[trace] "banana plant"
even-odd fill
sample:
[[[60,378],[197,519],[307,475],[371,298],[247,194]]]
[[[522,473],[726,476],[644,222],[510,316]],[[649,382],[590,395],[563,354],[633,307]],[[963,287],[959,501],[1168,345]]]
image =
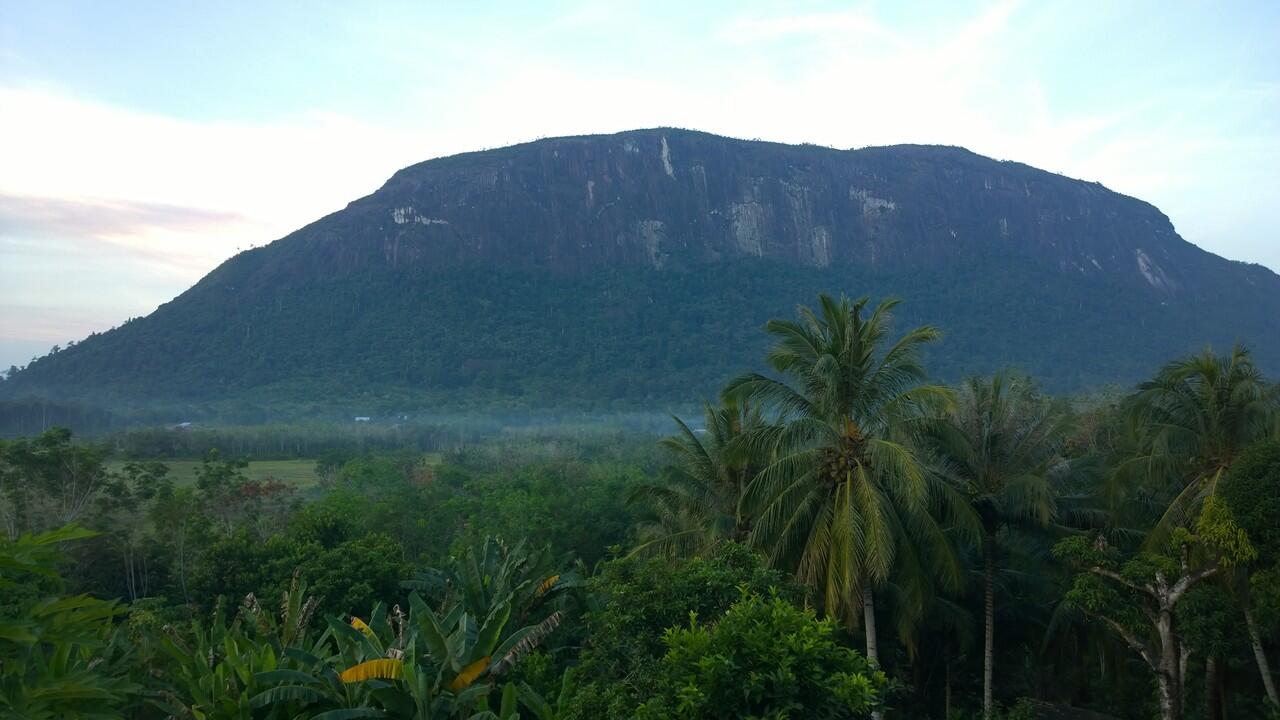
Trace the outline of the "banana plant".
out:
[[[157,704],[172,717],[197,720],[251,720],[254,716],[251,698],[257,687],[256,678],[259,674],[276,670],[281,659],[273,644],[250,637],[244,630],[240,616],[229,624],[221,607],[215,611],[207,628],[199,621],[192,622],[190,634],[184,638],[173,628],[166,628],[166,635],[161,643],[162,652],[169,661],[167,675],[171,680],[171,687]]]
[[[337,720],[385,716],[379,693],[394,686],[394,681],[404,677],[403,648],[404,630],[384,632],[396,622],[389,618],[384,606],[378,605],[367,623],[355,617],[349,623],[333,618],[328,619],[326,629],[316,642],[309,646],[289,646],[281,648],[282,662],[279,667],[256,673],[253,680],[258,691],[249,699],[250,707],[271,717]],[[285,617],[291,616],[291,610],[286,602]],[[381,636],[374,628],[385,629]],[[305,634],[296,638],[305,642]],[[286,629],[293,626],[285,622]]]
[[[439,607],[448,607],[460,602],[474,617],[485,617],[497,603],[508,602],[511,606],[511,618],[521,623],[538,614],[547,615],[564,593],[583,586],[582,576],[576,571],[561,571],[549,547],[530,549],[523,539],[511,547],[496,537],[486,537],[480,544],[468,547],[462,555],[451,560],[448,567],[421,571],[403,584],[406,588],[424,593],[439,600]]]
[[[280,713],[281,717],[310,717],[320,720],[382,716],[423,720],[466,718],[518,718],[518,690],[508,683],[497,702],[497,713],[492,710],[490,698],[500,675],[545,638],[559,620],[559,613],[540,623],[510,631],[511,601],[499,599],[482,619],[470,614],[461,602],[440,613],[434,610],[416,592],[410,595],[410,614],[404,614],[397,605],[388,612],[382,604],[375,607],[368,620],[331,618],[322,639],[325,647],[316,653],[288,647],[283,653],[292,666],[259,673],[254,679],[263,689],[250,699],[251,707]]]
[[[171,685],[157,704],[172,717],[200,720],[219,718],[261,718],[264,713],[257,710],[269,704],[258,699],[261,694],[279,683],[300,661],[290,655],[315,650],[326,645],[323,637],[314,643],[310,640],[310,622],[318,602],[307,594],[307,586],[295,575],[290,587],[282,596],[279,615],[264,610],[252,593],[245,598],[234,620],[228,622],[223,607],[216,607],[210,623],[193,622],[187,634],[169,626],[161,643],[162,654],[170,661],[165,675],[173,679]]]
[[[574,692],[575,686],[575,668],[568,668],[562,676],[561,686],[554,700],[550,700],[539,693],[524,681],[515,686],[508,684],[507,689],[515,688],[519,701],[532,715],[537,720],[562,720],[569,717],[568,703]]]
[[[96,534],[72,525],[61,529],[0,542],[0,592],[16,613],[16,618],[0,618],[0,716],[42,720],[73,717],[94,719],[120,717],[125,707],[134,700],[141,689],[125,677],[128,650],[112,620],[123,611],[117,604],[82,595],[72,596],[33,597],[43,588],[63,585],[56,568],[63,555],[57,550],[60,543],[91,537]]]

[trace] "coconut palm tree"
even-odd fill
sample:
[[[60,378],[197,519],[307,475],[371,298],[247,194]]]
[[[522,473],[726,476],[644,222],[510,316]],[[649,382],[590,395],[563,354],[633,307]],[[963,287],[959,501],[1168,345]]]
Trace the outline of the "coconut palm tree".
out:
[[[724,541],[745,541],[750,531],[750,519],[741,504],[742,495],[755,470],[752,459],[740,453],[734,456],[731,450],[742,436],[760,427],[764,423],[757,408],[736,400],[728,400],[717,406],[704,404],[704,428],[695,430],[678,418],[674,418],[679,432],[660,441],[672,460],[663,470],[659,482],[638,485],[632,492],[631,501],[646,506],[653,514],[653,521],[640,527],[640,543],[632,554],[662,554],[674,556],[703,556]]]
[[[1149,547],[1164,544],[1176,528],[1191,528],[1208,498],[1216,494],[1223,477],[1250,446],[1274,436],[1280,427],[1280,386],[1267,384],[1246,348],[1236,345],[1229,354],[1218,356],[1210,349],[1165,365],[1152,380],[1142,383],[1126,409],[1138,452],[1118,467],[1114,479],[1123,492],[1131,485],[1146,486],[1164,511],[1145,541]],[[1261,675],[1269,681],[1269,668],[1264,652],[1255,654]],[[1260,635],[1252,614],[1245,612],[1246,624],[1252,639]]]
[[[1267,438],[1275,429],[1280,387],[1267,384],[1245,348],[1237,345],[1227,355],[1218,356],[1210,349],[1165,365],[1153,379],[1142,383],[1125,408],[1138,452],[1118,466],[1114,479],[1121,487],[1152,485],[1164,512],[1148,537],[1148,545],[1158,545],[1167,540],[1173,529],[1192,525],[1206,497],[1216,492],[1220,480],[1241,452],[1255,442]]]
[[[963,493],[981,521],[983,537],[981,548],[984,596],[984,661],[983,714],[988,719],[993,711],[994,633],[995,596],[1001,537],[1006,528],[1025,524],[1048,525],[1055,515],[1055,499],[1051,473],[1065,467],[1061,454],[1065,437],[1065,415],[1050,400],[1039,394],[1027,378],[999,373],[990,379],[973,378],[962,384],[955,394],[955,403],[943,422],[938,424],[931,434],[952,482]]]
[[[925,548],[910,554],[911,566],[926,569],[958,586],[963,577],[960,562],[943,527],[934,520],[943,503],[955,499],[933,473],[915,442],[929,412],[949,403],[949,392],[926,382],[919,349],[940,335],[933,327],[918,327],[889,344],[891,312],[898,302],[886,301],[869,310],[867,298],[852,301],[820,294],[818,312],[801,307],[799,322],[771,320],[765,329],[778,340],[767,356],[767,363],[790,382],[752,373],[733,380],[724,391],[726,399],[750,399],[777,411],[779,420],[744,435],[737,451],[761,459],[761,469],[748,484],[742,502],[755,519],[750,537],[768,550],[772,564],[793,569],[800,580],[815,588],[825,613],[851,623],[861,609],[868,660],[879,663],[874,593],[902,563],[899,548]],[[952,517],[964,519],[964,508],[951,503]]]

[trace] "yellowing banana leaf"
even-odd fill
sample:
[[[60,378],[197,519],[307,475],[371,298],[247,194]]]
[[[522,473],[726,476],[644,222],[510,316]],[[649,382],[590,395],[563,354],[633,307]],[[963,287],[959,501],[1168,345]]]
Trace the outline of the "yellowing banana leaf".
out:
[[[403,676],[403,662],[396,660],[383,658],[368,661],[355,665],[343,671],[339,676],[343,683],[359,682],[372,679],[397,679]]]
[[[490,656],[486,656],[464,667],[449,685],[450,690],[456,692],[466,688],[472,684],[486,669],[490,660]]]

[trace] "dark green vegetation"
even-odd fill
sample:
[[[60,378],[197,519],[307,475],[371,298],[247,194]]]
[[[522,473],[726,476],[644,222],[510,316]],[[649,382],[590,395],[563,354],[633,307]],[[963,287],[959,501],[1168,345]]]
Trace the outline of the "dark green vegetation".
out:
[[[206,418],[255,422],[276,418],[483,410],[690,408],[690,398],[713,395],[733,371],[757,362],[767,346],[758,326],[826,290],[912,298],[904,321],[937,323],[949,332],[928,350],[931,374],[948,382],[1016,365],[1055,393],[1135,381],[1167,357],[1247,339],[1264,363],[1280,363],[1280,277],[1264,268],[1225,261],[1182,240],[1158,209],[1098,186],[947,147],[905,146],[848,151],[741,141],[678,130],[653,130],[584,138],[564,138],[435,160],[401,170],[379,191],[266,247],[239,254],[157,312],[39,359],[0,385],[0,400],[35,396],[94,405],[161,423]],[[60,406],[63,414],[91,427],[104,421],[75,406]],[[27,428],[48,414],[14,403]]]
[[[279,427],[254,442],[248,428],[119,434],[106,443],[77,443],[61,429],[0,443],[0,716],[30,718],[652,718],[1087,718],[1084,707],[1122,718],[1273,718],[1278,711],[1271,661],[1280,647],[1280,395],[1243,349],[1186,355],[1114,401],[1067,403],[1043,394],[1028,376],[1006,371],[951,387],[931,380],[923,354],[940,333],[928,325],[904,330],[891,322],[892,305],[823,297],[797,319],[768,322],[767,372],[738,375],[698,422],[678,422],[668,440],[599,431],[565,439],[521,432],[464,446],[406,435],[404,447],[324,447],[311,487],[251,476],[226,448],[240,442],[260,461],[289,455]],[[182,483],[164,462],[140,455],[176,437],[172,456],[198,436],[215,445]],[[298,429],[294,451],[319,437]]]

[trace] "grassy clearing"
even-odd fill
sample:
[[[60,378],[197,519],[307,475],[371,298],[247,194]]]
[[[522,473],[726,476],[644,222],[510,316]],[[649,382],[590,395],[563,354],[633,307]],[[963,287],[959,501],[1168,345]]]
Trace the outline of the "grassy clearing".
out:
[[[295,459],[291,460],[277,460],[251,461],[244,473],[251,479],[262,480],[272,478],[299,488],[307,488],[315,485],[318,480],[315,470],[316,461],[312,459]],[[170,468],[170,475],[178,486],[194,484],[197,471],[201,464],[200,460],[162,460]],[[107,470],[112,471],[118,470],[124,465],[124,461],[112,461],[107,464]]]

